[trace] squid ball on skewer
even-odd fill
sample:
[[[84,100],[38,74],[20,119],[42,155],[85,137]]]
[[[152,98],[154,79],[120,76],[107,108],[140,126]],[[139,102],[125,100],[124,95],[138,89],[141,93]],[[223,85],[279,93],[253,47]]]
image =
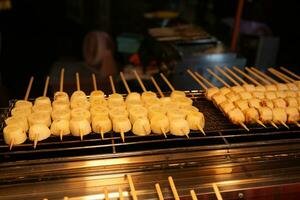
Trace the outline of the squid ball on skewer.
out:
[[[5,118],[5,123],[7,126],[10,125],[18,125],[16,126],[20,127],[26,132],[28,131],[29,127],[27,118],[23,116],[13,116],[11,117],[10,117],[6,119]]]
[[[85,109],[81,108],[74,108],[76,109],[72,109],[71,112],[71,119],[84,119],[88,121],[90,124],[91,120],[91,115],[89,111]]]
[[[89,100],[91,101],[96,100],[104,100],[105,99],[105,95],[103,91],[99,90],[94,90],[96,91],[92,91],[90,94]]]
[[[259,85],[255,87],[255,91],[258,92],[265,92],[266,90],[265,86]]]
[[[75,100],[86,100],[87,102],[87,97],[85,93],[82,91],[79,90],[74,92],[73,93],[71,96],[71,102]]]
[[[271,109],[275,108],[274,107],[274,105],[272,101],[272,100],[267,99],[263,99],[261,102],[261,106],[263,107],[267,107]]]
[[[87,100],[83,99],[76,99],[72,101],[71,102],[71,109],[81,108],[84,109],[89,110],[90,108],[90,104]]]
[[[56,92],[54,95],[54,101],[58,101],[67,102],[68,104],[69,101],[69,97],[67,93],[65,92]]]
[[[70,109],[70,106],[69,102],[66,102],[61,100],[57,100],[52,103],[52,108],[53,110],[57,110]]]
[[[268,85],[265,85],[266,91],[274,91],[272,92],[277,91],[277,89],[276,85],[272,84]]]
[[[186,114],[187,114],[183,109],[175,108],[167,111],[167,118],[168,116],[169,120],[180,119],[184,119],[186,118]]]
[[[141,95],[139,93],[135,92],[132,92],[128,94],[126,98],[125,102],[134,101],[141,101]]]
[[[37,104],[39,105],[34,105],[32,108],[32,112],[34,113],[39,112],[44,113],[50,115],[51,115],[52,109],[51,105],[49,106],[50,105],[45,106],[47,105],[43,105]]]
[[[117,93],[112,93],[114,94],[110,94],[107,101],[108,101],[109,105],[111,103],[117,103],[115,104],[119,103],[123,103],[124,101],[123,96],[122,95]]]
[[[227,87],[224,87],[220,88],[219,92],[224,95],[225,95],[231,92],[231,89]]]
[[[208,100],[212,100],[212,96],[218,93],[219,93],[219,88],[215,87],[213,87],[208,89],[207,89],[205,93],[205,95]]]
[[[273,109],[273,122],[276,124],[283,124],[283,126],[285,122],[286,124],[287,118],[287,114],[285,110],[285,108],[277,108],[279,107]]]
[[[250,108],[254,108],[259,109],[261,106],[261,100],[257,98],[253,98],[248,100],[248,104]]]
[[[225,114],[226,114],[231,110],[235,108],[235,106],[232,102],[228,101],[226,101],[222,103],[219,105],[221,111]]]
[[[113,109],[109,110],[109,116],[111,120],[114,120],[114,118],[118,118],[122,117],[124,118],[128,118],[128,111],[126,109],[116,108],[111,108]]]
[[[249,92],[241,92],[239,93],[240,99],[245,100],[251,99],[252,98],[252,94]]]
[[[157,115],[153,116],[150,120],[151,129],[153,133],[158,134],[162,134],[166,135],[166,133],[168,133],[170,129],[169,122],[169,118],[168,120],[167,116],[163,115]]]
[[[109,109],[107,107],[100,105],[99,106],[95,106],[90,109],[90,113],[92,118],[97,117],[95,116],[109,117]]]
[[[49,136],[50,138],[51,133],[49,127],[44,124],[34,124],[30,126],[29,133],[29,138],[31,141],[35,141],[35,142],[44,140],[48,138]]]
[[[273,99],[272,101],[275,108],[286,108],[287,106],[286,101],[285,100],[281,98],[276,98],[278,99]]]
[[[252,92],[252,94],[253,98],[257,98],[261,100],[264,99],[265,99],[265,93],[264,92],[254,91],[256,92]]]
[[[36,124],[42,124],[46,126],[47,127],[49,127],[51,124],[51,118],[49,114],[37,112],[38,113],[33,113],[29,115],[28,120],[30,127]]]
[[[278,91],[282,91],[289,90],[289,87],[285,84],[281,83],[277,83],[276,85],[275,83],[277,90]]]
[[[14,106],[16,108],[22,108],[27,109],[25,108],[30,109],[31,109],[33,105],[32,102],[24,100],[20,100],[16,101],[16,102]]]
[[[212,99],[213,103],[217,106],[221,104],[223,102],[227,100],[225,96],[219,93],[214,95],[213,94]]]
[[[240,99],[240,96],[235,92],[231,92],[225,95],[225,97],[226,97],[228,101],[232,102],[236,101]]]
[[[134,124],[135,121],[140,118],[147,118],[148,114],[148,110],[146,108],[142,107],[138,108],[132,108],[129,112],[129,118],[132,124]]]
[[[5,143],[11,145],[16,145],[24,143],[27,139],[27,137],[26,133],[22,127],[18,126],[18,124],[13,124],[15,125],[10,125],[6,126],[3,130],[3,135]]]
[[[286,98],[286,92],[284,91],[276,91],[276,94],[277,98]]]
[[[82,141],[83,137],[83,136],[88,135],[92,131],[90,123],[87,119],[83,118],[71,118],[70,123],[70,131],[73,136],[81,137],[80,138]]]
[[[179,97],[186,97],[186,95],[184,91],[175,90],[171,92],[171,96],[170,94],[171,99],[175,99]]]
[[[235,86],[231,87],[231,89],[232,91],[237,93],[244,92],[245,92],[245,88],[241,86]]]
[[[245,90],[245,91],[250,92],[256,91],[256,89],[255,85],[251,84],[244,84],[243,86]]]
[[[36,106],[50,106],[51,108],[51,101],[49,97],[42,96],[37,98],[36,97],[34,104]]]
[[[276,94],[277,93],[273,91],[269,91],[265,93],[265,98],[271,100],[276,99],[277,98]]]
[[[289,97],[287,97],[283,100],[285,100],[288,107],[298,107],[298,103],[297,98]]]
[[[106,116],[95,116],[92,121],[92,130],[96,133],[100,133],[102,138],[104,138],[104,134],[112,130],[112,123],[110,119]]]
[[[53,121],[56,120],[70,120],[71,115],[71,111],[68,109],[60,109],[62,110],[55,109],[57,110],[53,110],[51,114],[52,119]]]
[[[28,117],[31,113],[32,112],[31,108],[21,107],[14,107],[11,111],[11,115],[14,116],[19,116]]]
[[[143,118],[139,118],[135,120],[133,124],[132,129],[133,134],[141,136],[149,135],[151,132],[151,128],[150,123],[148,119],[149,118],[144,117]]]
[[[297,92],[290,90],[286,91],[285,90],[286,96],[287,97],[292,97],[296,98],[298,96]]]
[[[172,135],[181,136],[188,136],[188,135],[190,132],[189,124],[188,124],[187,120],[181,118],[178,118],[170,120],[170,132]]]
[[[205,119],[203,113],[199,112],[192,112],[194,113],[190,113],[187,115],[187,119],[186,119],[189,125],[189,128],[192,130],[199,130],[203,133],[204,133],[203,128],[204,130],[205,123]]]
[[[148,110],[148,118],[151,120],[154,116],[159,115],[165,115],[167,112],[166,108],[164,106],[158,105],[153,105],[149,107]]]
[[[288,86],[289,90],[294,91],[298,91],[299,90],[296,84],[292,83],[287,83],[286,85]]]
[[[300,121],[299,109],[298,111],[297,107],[288,107],[286,108],[287,118],[287,123],[294,123],[298,124],[299,119]]]
[[[71,134],[70,133],[70,127],[69,120],[63,119],[57,119],[59,120],[54,120],[51,125],[50,130],[51,134],[57,136],[62,136],[60,137],[67,135]]]
[[[141,96],[141,100],[144,102],[148,100],[153,98],[157,98],[157,94],[153,92],[149,91],[145,91],[147,92],[143,92]]]
[[[234,105],[242,111],[249,108],[248,101],[246,100],[238,100],[234,102]]]

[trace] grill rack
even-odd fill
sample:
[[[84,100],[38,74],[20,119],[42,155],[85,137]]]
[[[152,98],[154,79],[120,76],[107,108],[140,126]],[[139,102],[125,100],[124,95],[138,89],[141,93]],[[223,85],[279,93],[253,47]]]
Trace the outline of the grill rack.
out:
[[[59,137],[51,136],[47,139],[38,143],[37,148],[33,149],[32,143],[28,140],[23,144],[15,146],[10,152],[8,146],[4,143],[2,130],[0,134],[0,154],[1,162],[29,160],[44,159],[67,157],[96,155],[104,158],[127,156],[157,154],[167,154],[174,151],[179,152],[223,149],[227,149],[239,147],[247,147],[271,145],[281,144],[300,143],[300,130],[297,126],[291,125],[289,130],[282,126],[278,130],[271,126],[265,128],[254,125],[249,126],[250,131],[248,132],[240,127],[232,124],[213,104],[205,99],[203,91],[195,90],[190,91],[186,91],[187,96],[194,100],[194,106],[198,107],[200,111],[204,113],[206,122],[205,128],[206,136],[204,136],[198,131],[191,131],[190,138],[168,135],[168,139],[161,135],[137,136],[129,132],[125,134],[125,142],[123,143],[119,134],[111,132],[105,134],[105,139],[101,139],[99,134],[90,134],[84,137],[83,141],[76,137],[72,136],[64,136],[63,142],[59,140]],[[9,108],[6,109],[4,114],[5,118],[9,116],[10,111],[13,107],[16,100],[11,100]],[[1,124],[1,131],[4,125],[4,119]],[[170,95],[166,92],[166,96]]]

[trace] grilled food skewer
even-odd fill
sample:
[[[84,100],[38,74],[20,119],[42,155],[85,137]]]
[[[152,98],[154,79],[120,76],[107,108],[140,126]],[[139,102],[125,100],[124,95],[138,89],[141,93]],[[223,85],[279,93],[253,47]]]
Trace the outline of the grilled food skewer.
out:
[[[216,183],[214,183],[212,184],[213,188],[213,189],[217,198],[217,200],[223,200],[222,196],[218,187]]]
[[[260,120],[256,118],[255,117],[255,122],[264,127],[265,129],[266,127],[261,120]],[[233,82],[236,86],[240,86],[241,85],[236,85],[237,84],[232,81]],[[227,77],[231,77],[227,74],[226,78]],[[227,73],[226,72],[225,71],[223,75]],[[231,80],[230,78],[229,80]],[[255,108],[255,110],[256,110],[256,109]],[[257,113],[258,115],[258,112]]]
[[[176,187],[174,182],[172,176],[169,176],[168,179],[172,192],[175,200],[180,200]]]
[[[217,87],[213,87],[211,88],[210,88],[206,90],[206,94],[206,95],[208,99],[208,94],[207,93],[208,93],[210,89],[215,89],[213,90],[217,89],[218,90],[214,91],[214,94],[218,93],[219,89]],[[244,121],[239,121],[238,124],[248,131],[249,131],[248,127],[245,125]],[[201,84],[199,85],[201,85],[205,84],[203,83]],[[235,125],[236,123],[232,121]],[[201,82],[198,78],[198,81],[196,82],[200,81]]]
[[[134,200],[138,200],[138,199],[135,188],[134,184],[132,180],[132,178],[130,174],[128,174],[127,177],[129,184],[131,192],[130,192],[133,199]]]
[[[155,186],[158,197],[159,200],[164,200],[164,198],[159,184],[157,183],[156,182]]]

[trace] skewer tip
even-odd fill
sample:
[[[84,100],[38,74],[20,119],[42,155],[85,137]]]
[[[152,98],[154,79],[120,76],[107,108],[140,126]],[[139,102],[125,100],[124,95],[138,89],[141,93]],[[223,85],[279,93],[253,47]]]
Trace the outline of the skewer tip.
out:
[[[163,134],[166,139],[167,137],[166,133],[163,127],[161,127],[161,131]]]
[[[279,129],[279,127],[272,121],[271,120],[270,124],[277,129]]]
[[[260,120],[256,120],[257,123],[265,128],[267,128],[264,123]]]
[[[11,151],[14,144],[14,140],[13,138],[10,142],[9,147],[10,152]]]
[[[249,132],[250,131],[248,127],[242,122],[240,122],[240,124],[243,128]]]
[[[279,122],[288,129],[289,129],[289,127],[285,122],[281,121]]]
[[[125,141],[125,136],[123,130],[122,132],[120,132],[121,137],[123,144]],[[128,176],[130,176],[129,174]]]
[[[206,136],[206,134],[203,128],[198,124],[198,126],[197,124],[198,128],[203,135]]]

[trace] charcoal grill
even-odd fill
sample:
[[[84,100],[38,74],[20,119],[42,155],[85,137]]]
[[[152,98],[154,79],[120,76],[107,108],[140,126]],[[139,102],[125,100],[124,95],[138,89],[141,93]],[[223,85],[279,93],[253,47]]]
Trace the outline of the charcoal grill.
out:
[[[10,151],[8,147],[3,140],[3,136],[0,137],[0,199],[40,199],[44,198],[55,199],[61,199],[65,196],[75,199],[85,198],[90,199],[97,199],[101,198],[103,186],[107,186],[110,191],[118,191],[117,187],[122,186],[124,191],[128,191],[128,184],[124,178],[124,174],[129,173],[133,175],[139,195],[144,199],[156,199],[154,183],[161,181],[165,197],[172,197],[166,181],[167,175],[173,175],[174,180],[179,184],[178,189],[181,196],[187,196],[189,189],[196,189],[197,193],[213,199],[213,193],[210,183],[217,181],[225,195],[230,199],[246,193],[250,189],[266,188],[271,186],[282,187],[299,181],[300,177],[299,158],[300,150],[300,129],[295,126],[291,125],[289,130],[282,126],[278,130],[270,126],[265,128],[254,125],[249,127],[249,132],[238,126],[232,125],[214,105],[206,100],[202,91],[192,90],[185,93],[194,100],[194,105],[205,114],[206,123],[205,128],[206,136],[197,131],[193,131],[188,138],[169,135],[165,138],[159,135],[137,136],[127,132],[124,143],[118,134],[112,132],[105,134],[105,139],[101,140],[99,134],[88,134],[82,142],[78,138],[71,136],[65,136],[62,142],[58,137],[52,136],[46,140],[39,142],[37,148],[33,149],[32,143],[28,141],[23,144],[16,146]],[[11,101],[10,107],[4,110],[4,118],[8,116],[15,101]]]

